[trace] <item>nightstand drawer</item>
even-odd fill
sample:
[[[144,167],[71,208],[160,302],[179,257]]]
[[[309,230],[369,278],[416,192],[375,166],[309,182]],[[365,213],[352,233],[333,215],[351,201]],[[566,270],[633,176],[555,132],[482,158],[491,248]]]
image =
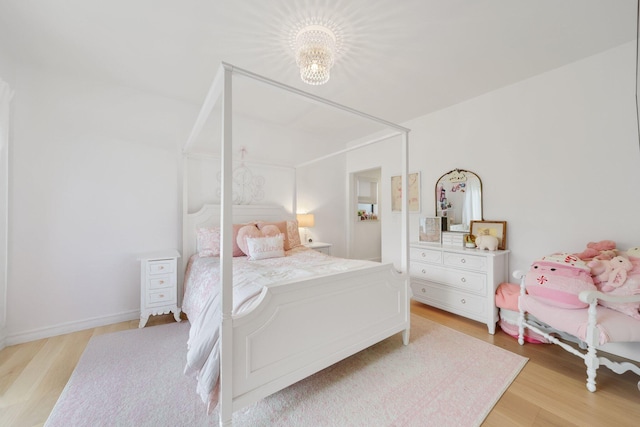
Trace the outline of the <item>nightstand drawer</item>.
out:
[[[161,290],[157,291],[152,291],[148,292],[148,303],[152,305],[155,304],[165,304],[172,303],[176,302],[177,296],[174,289],[170,287],[170,289]]]
[[[148,289],[157,289],[169,287],[173,287],[176,283],[176,279],[175,275],[164,274],[162,275],[155,275],[152,277],[148,278],[148,282],[147,285]]]
[[[176,263],[175,260],[160,260],[156,261],[149,261],[147,264],[147,270],[148,274],[152,275],[159,274],[169,274],[175,272],[175,267]]]

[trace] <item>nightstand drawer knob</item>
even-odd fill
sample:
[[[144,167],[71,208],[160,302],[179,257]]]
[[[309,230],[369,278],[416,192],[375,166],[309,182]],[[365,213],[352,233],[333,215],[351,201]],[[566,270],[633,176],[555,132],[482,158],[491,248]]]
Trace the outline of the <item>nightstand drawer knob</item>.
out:
[[[421,270],[423,274],[426,274],[426,270],[424,269]]]
[[[461,259],[461,263],[466,263],[466,259],[462,258],[464,259]]]
[[[421,254],[422,257],[426,257],[426,255],[423,251]]]
[[[464,304],[466,304],[466,300],[465,299],[461,299],[461,303]]]
[[[159,294],[159,298],[164,298],[164,294]]]
[[[466,283],[466,279],[467,278],[463,277],[461,278],[461,282]]]
[[[164,284],[165,283],[164,280],[160,280],[159,283],[160,284]]]
[[[424,288],[423,288],[420,290],[424,293],[426,293],[426,289]]]

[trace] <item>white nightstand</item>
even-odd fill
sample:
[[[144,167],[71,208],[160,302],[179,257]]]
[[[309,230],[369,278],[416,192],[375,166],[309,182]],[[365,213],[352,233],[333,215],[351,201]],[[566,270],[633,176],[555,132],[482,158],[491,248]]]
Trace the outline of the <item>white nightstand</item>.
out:
[[[137,259],[141,262],[141,295],[140,318],[139,328],[144,327],[150,315],[167,314],[173,311],[175,320],[179,323],[181,320],[180,315],[181,311],[177,306],[177,260],[180,256],[179,252],[174,249],[169,250],[140,254]]]
[[[328,243],[318,242],[310,242],[308,243],[304,243],[303,245],[308,248],[324,253],[328,255],[331,255],[331,250],[332,244]]]

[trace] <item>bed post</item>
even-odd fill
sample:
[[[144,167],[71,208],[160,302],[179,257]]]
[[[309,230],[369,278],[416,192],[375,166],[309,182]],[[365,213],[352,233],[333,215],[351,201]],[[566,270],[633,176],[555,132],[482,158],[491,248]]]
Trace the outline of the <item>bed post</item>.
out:
[[[409,210],[408,191],[402,191],[402,211],[401,246],[401,268],[404,274],[408,277],[409,273],[409,230],[408,226],[409,218]],[[402,133],[402,189],[408,189],[408,162],[409,158],[408,147],[408,130]],[[407,327],[402,334],[404,345],[408,345],[410,332],[410,302],[408,297],[405,302],[406,306],[407,320]]]
[[[220,70],[223,74],[222,85],[222,136],[221,175],[222,179],[221,192],[221,277],[222,289],[221,296],[222,316],[220,330],[220,377],[219,422],[220,426],[230,426],[232,422],[233,405],[232,352],[233,344],[232,340],[233,328],[232,320],[233,294],[232,286],[233,276],[232,253],[232,202],[232,97],[232,67],[223,63]]]

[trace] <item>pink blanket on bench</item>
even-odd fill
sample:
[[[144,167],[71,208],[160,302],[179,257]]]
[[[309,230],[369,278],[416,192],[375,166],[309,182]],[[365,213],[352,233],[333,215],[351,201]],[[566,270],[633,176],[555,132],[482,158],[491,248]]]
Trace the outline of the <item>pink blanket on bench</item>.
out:
[[[530,295],[526,295],[519,298],[519,304],[526,312],[530,313],[542,322],[556,329],[566,332],[585,341],[588,319],[588,309],[565,309],[552,306]],[[600,345],[610,342],[640,342],[640,321],[617,311],[598,305],[597,312]]]

